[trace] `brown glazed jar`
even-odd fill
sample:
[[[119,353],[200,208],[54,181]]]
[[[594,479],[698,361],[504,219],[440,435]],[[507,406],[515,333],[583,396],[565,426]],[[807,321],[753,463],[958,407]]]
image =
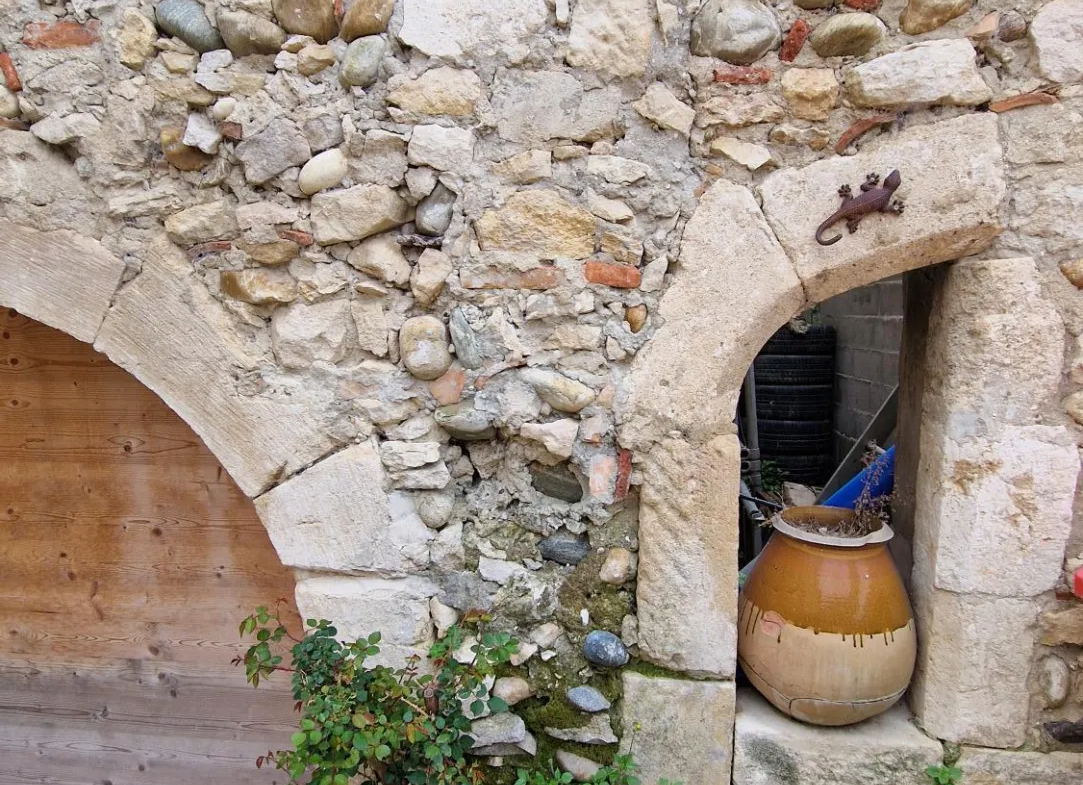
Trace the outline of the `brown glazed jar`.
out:
[[[856,723],[886,711],[903,696],[912,677],[916,656],[915,626],[907,594],[886,545],[894,534],[888,526],[858,539],[808,532],[786,523],[786,519],[817,517],[828,530],[855,514],[850,510],[827,507],[807,507],[787,509],[773,519],[774,533],[757,560],[740,594],[738,630],[738,660],[752,684],[777,708],[796,719],[819,725],[837,726]]]

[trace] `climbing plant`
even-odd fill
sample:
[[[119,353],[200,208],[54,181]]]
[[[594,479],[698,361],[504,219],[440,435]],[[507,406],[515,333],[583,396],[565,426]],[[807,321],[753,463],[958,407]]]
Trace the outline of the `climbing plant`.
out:
[[[299,727],[290,740],[294,748],[260,755],[256,766],[272,764],[288,773],[292,782],[306,781],[315,785],[479,785],[483,778],[483,765],[466,754],[473,743],[467,711],[476,716],[487,709],[495,714],[508,708],[499,697],[489,697],[483,680],[509,659],[519,645],[509,634],[485,630],[487,615],[469,614],[428,650],[429,668],[422,669],[420,656],[410,656],[402,669],[372,662],[380,651],[379,631],[345,644],[337,639],[338,631],[329,621],[308,619],[302,637],[294,637],[281,621],[282,600],[273,611],[262,606],[240,623],[240,636],[255,636],[255,641],[234,664],[244,664],[247,680],[255,687],[278,671],[292,673],[293,694],[300,712]],[[289,645],[290,665],[285,665],[282,650]]]

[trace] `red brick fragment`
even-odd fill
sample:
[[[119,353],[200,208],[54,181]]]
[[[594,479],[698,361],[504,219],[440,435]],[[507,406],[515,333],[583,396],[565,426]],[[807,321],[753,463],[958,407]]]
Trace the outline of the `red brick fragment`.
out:
[[[785,62],[793,62],[801,51],[811,31],[810,25],[804,20],[800,18],[794,22],[780,48],[779,59]]]
[[[219,240],[198,244],[193,246],[187,250],[187,255],[190,260],[194,260],[202,256],[209,254],[226,252],[232,249],[232,243],[227,240]]]
[[[626,449],[621,449],[618,454],[618,468],[614,494],[615,501],[620,501],[626,497],[629,489],[632,466],[632,452]]]
[[[594,497],[604,497],[608,495],[612,486],[617,467],[617,462],[612,455],[595,455],[590,461],[588,473],[589,489],[590,495]]]
[[[293,241],[302,246],[307,247],[313,244],[314,239],[312,234],[304,231],[289,229],[280,229],[276,232],[281,239]]]
[[[885,113],[876,115],[856,121],[841,136],[835,146],[836,153],[840,154],[854,141],[872,128],[892,123],[897,119],[897,115],[893,113]]]
[[[990,103],[989,106],[990,111],[999,113],[1028,106],[1051,104],[1057,103],[1059,99],[1053,94],[1038,91],[1029,93],[1022,94]]]
[[[11,92],[19,92],[22,88],[21,80],[16,69],[9,53],[4,52],[0,52],[0,72],[3,76],[7,87]]]
[[[436,401],[442,406],[458,403],[461,399],[465,383],[465,373],[461,367],[453,366],[446,374],[429,383],[430,392]]]
[[[713,78],[715,82],[739,85],[755,85],[766,84],[771,81],[772,74],[771,70],[763,67],[741,66],[727,66],[720,69],[715,69]]]
[[[60,20],[53,22],[30,22],[24,28],[22,39],[23,44],[33,49],[60,49],[90,46],[100,41],[100,21],[90,20],[84,24],[70,20]]]
[[[565,280],[564,272],[553,266],[540,266],[523,272],[518,272],[489,267],[479,271],[469,271],[465,270],[460,272],[460,283],[464,289],[514,289],[545,290],[555,288],[563,284]]]
[[[592,260],[584,263],[584,275],[588,282],[619,288],[636,288],[640,285],[642,274],[640,270],[633,265]]]
[[[849,7],[866,12],[872,12],[878,9],[881,4],[881,0],[843,0],[844,4]]]
[[[0,128],[11,130],[25,131],[29,130],[29,125],[21,120],[15,119],[0,119]]]
[[[218,127],[221,134],[225,138],[237,141],[243,139],[243,127],[241,123],[235,122],[221,122]]]

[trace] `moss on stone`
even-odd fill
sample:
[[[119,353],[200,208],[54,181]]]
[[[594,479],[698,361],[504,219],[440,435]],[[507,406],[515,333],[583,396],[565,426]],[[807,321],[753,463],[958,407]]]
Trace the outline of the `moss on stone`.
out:
[[[624,670],[628,670],[647,677],[656,678],[663,678],[690,681],[695,681],[699,680],[685,673],[671,670],[637,658],[632,658],[628,664],[624,666]]]
[[[581,642],[581,637],[593,629],[602,629],[620,635],[622,618],[632,612],[634,603],[629,590],[604,583],[599,580],[599,571],[605,560],[605,553],[592,552],[568,575],[560,589],[557,619],[571,635],[580,634],[572,638],[577,643]],[[590,617],[589,624],[584,626],[580,613],[583,608],[588,610]]]

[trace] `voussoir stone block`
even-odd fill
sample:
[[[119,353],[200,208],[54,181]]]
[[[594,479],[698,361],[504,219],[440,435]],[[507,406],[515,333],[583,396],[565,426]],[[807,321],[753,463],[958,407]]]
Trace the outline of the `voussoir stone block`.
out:
[[[913,269],[970,255],[985,249],[1002,230],[1001,207],[1007,188],[995,114],[969,115],[913,128],[863,148],[859,155],[830,157],[798,170],[782,170],[768,177],[760,188],[764,214],[796,269],[811,302],[820,302],[852,288]],[[883,177],[899,168],[903,181],[895,195],[906,203],[903,215],[881,214],[866,216],[855,234],[849,234],[843,222],[828,230],[827,236],[843,233],[842,240],[831,246],[820,246],[815,238],[818,225],[840,207],[837,188],[848,183],[856,194],[867,173],[875,172]]]
[[[622,443],[634,449],[646,447],[674,429],[704,440],[724,431],[733,419],[742,379],[758,351],[774,331],[802,307],[804,295],[800,280],[748,189],[720,180],[707,191],[686,227],[674,279],[660,303],[658,312],[665,324],[636,356],[625,397],[618,402]],[[673,373],[673,357],[682,357],[685,365],[680,374]]]
[[[68,231],[41,232],[0,219],[0,303],[88,343],[93,342],[125,269],[123,261],[108,251],[96,240]]]
[[[143,256],[142,272],[118,292],[93,345],[156,393],[195,430],[245,493],[254,497],[282,476],[287,476],[316,461],[335,447],[329,432],[333,419],[319,389],[294,389],[289,397],[271,392],[257,394],[244,389],[236,377],[259,368],[267,359],[252,353],[232,319],[193,272],[191,266],[177,248],[161,236],[150,243]]]
[[[732,502],[739,489],[740,449],[737,435],[721,435],[699,447],[677,439],[665,439],[643,457],[639,529],[640,552],[637,594],[640,652],[644,659],[674,670],[705,677],[732,678],[735,673],[736,648],[738,509]]]
[[[884,714],[852,726],[842,727],[821,727],[804,724],[782,714],[753,689],[738,691],[735,730],[733,784],[739,785],[833,785],[852,782],[867,785],[929,785],[925,769],[940,762],[943,755],[941,744],[925,735],[912,723],[909,711],[902,705],[896,705]]]
[[[296,584],[295,597],[302,619],[329,620],[335,625],[340,640],[352,641],[377,631],[381,632],[380,654],[370,662],[398,667],[403,665],[407,657],[415,654],[424,658],[434,639],[428,600],[437,593],[437,587],[427,579],[416,577],[389,579],[374,577],[320,576],[300,579]]]
[[[729,782],[732,758],[735,685],[729,681],[698,681],[649,677],[630,671],[622,673],[623,691],[623,735],[620,748],[626,753],[631,749],[640,768],[639,776],[644,783],[655,783],[662,779],[693,785],[715,785]]]
[[[292,567],[323,571],[377,573],[393,575],[422,570],[429,564],[429,543],[436,533],[424,525],[409,496],[384,491],[386,477],[380,457],[373,445],[366,442],[348,448],[329,457],[256,499],[256,508],[283,563]]]

